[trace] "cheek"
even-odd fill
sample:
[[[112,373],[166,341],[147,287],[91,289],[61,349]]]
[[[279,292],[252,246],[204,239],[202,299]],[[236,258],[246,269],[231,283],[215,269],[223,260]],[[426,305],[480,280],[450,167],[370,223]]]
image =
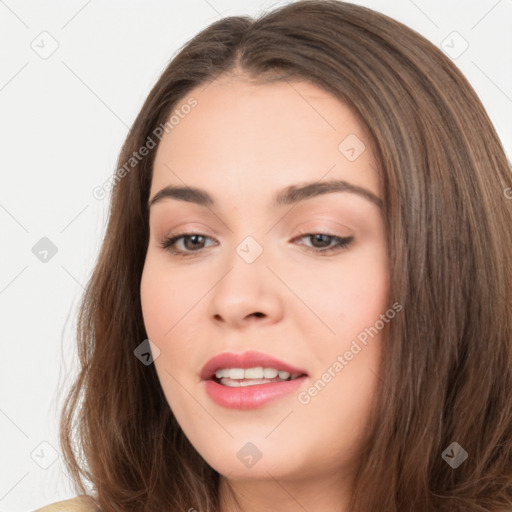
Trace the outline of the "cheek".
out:
[[[212,286],[206,275],[203,280],[195,269],[179,270],[170,268],[168,260],[159,254],[148,252],[141,278],[140,293],[144,325],[148,338],[160,349],[160,355],[155,360],[155,367],[169,402],[180,401],[182,391],[176,379],[181,383],[184,377],[188,379],[193,378],[193,372],[198,371],[197,361],[201,361],[201,347],[193,341],[204,337],[204,333],[198,332],[200,324],[194,320],[207,314],[204,310],[205,302],[201,300]]]
[[[371,244],[364,250],[347,253],[346,257],[341,257],[338,265],[317,265],[314,272],[305,282],[303,276],[297,276],[297,283],[303,282],[301,293],[312,310],[334,330],[339,341],[350,339],[366,327],[373,325],[380,315],[388,309],[387,296],[389,285],[389,271],[384,246]]]
[[[141,279],[140,289],[141,303],[145,327],[149,337],[153,336],[155,340],[163,340],[168,338],[170,330],[174,328],[206,291],[208,283],[181,270],[174,270],[169,267],[169,263],[163,257],[148,252]]]
[[[141,278],[140,290],[142,313],[147,334],[150,339],[160,337],[160,333],[164,332],[163,319],[163,313],[169,305],[170,294],[164,293],[165,287],[159,267],[153,259],[148,255],[146,259]]]
[[[387,267],[379,263],[375,262],[372,266],[365,267],[361,266],[356,268],[344,278],[342,282],[338,281],[339,286],[343,287],[345,292],[341,294],[338,317],[339,321],[348,326],[353,326],[362,329],[375,322],[379,315],[385,312],[388,307],[387,302],[388,280]]]
[[[167,265],[152,254],[148,253],[141,278],[140,292],[143,317],[146,333],[149,339],[159,347],[160,355],[154,361],[156,371],[168,403],[179,409],[184,407],[184,398],[176,379],[181,380],[180,369],[187,357],[186,346],[169,342],[180,333],[181,326],[179,321],[189,307],[184,303],[183,294],[176,293],[177,286],[175,273],[173,279]]]

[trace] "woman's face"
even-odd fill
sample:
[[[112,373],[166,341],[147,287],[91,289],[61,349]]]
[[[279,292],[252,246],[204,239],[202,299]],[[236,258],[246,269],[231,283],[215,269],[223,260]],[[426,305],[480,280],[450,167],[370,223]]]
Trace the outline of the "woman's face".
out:
[[[382,214],[379,206],[380,188],[368,133],[346,105],[313,84],[299,81],[254,85],[240,79],[221,79],[194,90],[180,105],[195,97],[194,108],[179,108],[171,130],[163,136],[155,158],[150,201],[159,196],[150,207],[150,239],[141,284],[142,309],[148,338],[158,347],[154,364],[169,406],[190,442],[213,468],[231,479],[296,479],[331,476],[337,478],[356,464],[378,379],[382,326],[389,321],[387,248]],[[338,188],[342,181],[364,193]],[[162,247],[167,239],[185,234],[170,246]],[[220,354],[241,356],[233,359],[214,358]],[[187,187],[200,189],[201,193],[180,190]]]

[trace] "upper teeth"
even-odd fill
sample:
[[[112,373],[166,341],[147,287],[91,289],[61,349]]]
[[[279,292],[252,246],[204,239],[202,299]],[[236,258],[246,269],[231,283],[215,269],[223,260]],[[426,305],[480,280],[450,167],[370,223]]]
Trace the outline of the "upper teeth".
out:
[[[271,379],[279,376],[280,379],[285,380],[290,377],[290,373],[285,371],[279,371],[273,368],[254,367],[245,369],[239,368],[220,369],[216,371],[215,376],[220,379],[222,378],[239,379],[260,379],[264,378]]]

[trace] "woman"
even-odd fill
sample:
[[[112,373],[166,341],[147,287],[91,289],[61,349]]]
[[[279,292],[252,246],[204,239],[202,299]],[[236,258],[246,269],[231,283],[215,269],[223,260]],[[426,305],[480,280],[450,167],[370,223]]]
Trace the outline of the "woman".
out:
[[[187,510],[231,512],[237,510],[410,511],[503,511],[512,509],[512,235],[512,176],[502,145],[477,95],[456,67],[431,43],[405,26],[367,8],[330,0],[308,0],[281,7],[255,20],[236,16],[218,21],[193,38],[171,62],[147,98],[122,148],[117,174],[104,188],[114,187],[106,237],[80,310],[78,339],[82,368],[62,412],[61,444],[80,497],[60,504],[68,510],[137,511]],[[86,498],[87,479],[95,491]]]

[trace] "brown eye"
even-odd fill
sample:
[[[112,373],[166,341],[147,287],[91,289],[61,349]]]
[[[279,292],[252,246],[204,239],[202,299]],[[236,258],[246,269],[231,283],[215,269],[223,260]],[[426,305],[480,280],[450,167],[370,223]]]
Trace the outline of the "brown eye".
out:
[[[188,236],[184,236],[183,238],[184,242],[184,245],[187,250],[192,250],[192,251],[199,248],[203,248],[204,243],[206,239],[204,236],[200,235],[192,235]],[[191,242],[189,243],[187,245],[187,242]]]
[[[353,242],[354,238],[353,236],[343,238],[338,236],[326,233],[308,233],[300,236],[299,239],[310,239],[312,246],[306,245],[304,246],[309,250],[320,254],[329,253],[345,249]],[[334,245],[331,245],[334,241]]]
[[[314,234],[309,236],[312,243],[313,247],[318,248],[322,248],[329,247],[334,237],[324,234]]]
[[[205,243],[208,239],[212,240],[211,238],[201,234],[187,233],[183,233],[165,238],[160,245],[164,249],[174,254],[182,256],[187,256],[191,253],[197,253],[205,247]],[[178,247],[180,241],[182,241],[182,248]]]

